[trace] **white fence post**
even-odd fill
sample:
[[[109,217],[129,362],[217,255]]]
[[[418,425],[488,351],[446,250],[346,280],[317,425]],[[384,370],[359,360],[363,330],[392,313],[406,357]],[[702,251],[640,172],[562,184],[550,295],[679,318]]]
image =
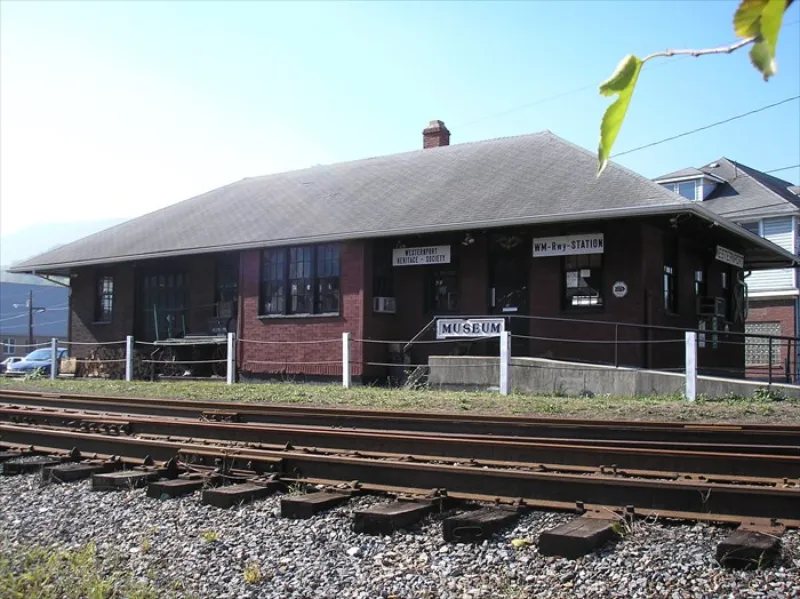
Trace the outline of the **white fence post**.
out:
[[[346,332],[342,334],[342,366],[343,370],[342,377],[342,383],[344,388],[350,388],[351,384],[350,352],[350,332]]]
[[[227,334],[227,352],[226,383],[231,386],[235,380],[235,335],[232,331]]]
[[[128,335],[126,338],[125,377],[125,381],[128,382],[132,381],[133,371],[133,351],[134,339],[132,335]]]
[[[697,383],[697,332],[685,332],[685,372],[686,380],[685,391],[686,399],[690,401],[695,401],[697,393],[696,389]]]
[[[50,379],[55,381],[58,370],[57,355],[58,357],[58,350],[57,348],[58,342],[56,338],[51,338],[51,358]]]
[[[508,331],[504,331],[500,333],[500,377],[499,386],[501,395],[508,395],[510,387],[510,361],[511,357],[510,346],[510,336]]]

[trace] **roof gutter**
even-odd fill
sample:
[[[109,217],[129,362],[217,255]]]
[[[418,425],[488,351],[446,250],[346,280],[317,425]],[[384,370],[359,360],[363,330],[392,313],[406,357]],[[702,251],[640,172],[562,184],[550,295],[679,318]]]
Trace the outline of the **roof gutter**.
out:
[[[249,242],[164,251],[60,263],[25,265],[14,266],[8,271],[16,273],[56,272],[84,266],[125,262],[227,251],[238,251],[281,246],[354,240],[359,239],[459,231],[467,229],[574,222],[668,215],[687,212],[714,223],[735,235],[745,238],[755,245],[780,255],[793,265],[798,264],[798,258],[782,248],[750,232],[699,204],[688,201],[666,205],[641,206],[533,216],[501,218],[481,221],[463,221],[444,225],[434,224],[424,227],[363,231],[353,231],[344,233],[268,240],[260,240]]]

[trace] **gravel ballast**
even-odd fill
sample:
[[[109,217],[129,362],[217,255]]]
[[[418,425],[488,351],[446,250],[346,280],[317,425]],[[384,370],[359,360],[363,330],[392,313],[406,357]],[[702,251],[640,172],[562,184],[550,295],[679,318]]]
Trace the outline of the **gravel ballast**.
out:
[[[448,514],[435,514],[413,529],[379,537],[360,536],[351,531],[352,511],[387,499],[365,496],[308,520],[291,521],[279,518],[279,495],[228,511],[201,505],[199,493],[179,499],[161,500],[146,498],[145,491],[91,492],[87,481],[69,484],[42,484],[39,474],[0,478],[0,553],[8,554],[30,545],[72,547],[95,541],[99,556],[122,556],[126,568],[142,579],[149,579],[166,594],[179,590],[190,596],[226,598],[427,598],[434,599],[606,597],[642,597],[695,598],[800,597],[800,532],[786,532],[782,564],[760,571],[727,571],[714,562],[714,547],[731,530],[704,525],[637,523],[625,538],[597,553],[574,561],[540,556],[534,545],[539,532],[572,519],[568,514],[532,512],[521,517],[516,526],[479,545],[447,545],[442,540],[440,519]],[[530,539],[533,544],[517,549],[511,544],[512,539]]]

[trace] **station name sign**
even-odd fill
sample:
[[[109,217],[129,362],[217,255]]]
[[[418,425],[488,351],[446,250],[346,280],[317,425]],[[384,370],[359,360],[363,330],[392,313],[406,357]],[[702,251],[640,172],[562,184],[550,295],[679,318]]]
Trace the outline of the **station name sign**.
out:
[[[585,234],[538,238],[533,238],[533,257],[545,257],[575,255],[592,254],[600,254],[604,253],[604,233],[589,233]]]
[[[447,318],[447,319],[437,319],[436,333],[437,339],[442,339],[456,337],[474,338],[477,337],[492,337],[499,336],[505,329],[505,322],[503,318],[483,318],[467,319]]]
[[[716,248],[716,259],[721,262],[735,266],[739,268],[744,268],[744,256],[727,248],[718,245]]]
[[[393,266],[427,265],[434,264],[447,264],[451,262],[451,249],[449,245],[435,246],[408,248],[397,248],[393,250]]]

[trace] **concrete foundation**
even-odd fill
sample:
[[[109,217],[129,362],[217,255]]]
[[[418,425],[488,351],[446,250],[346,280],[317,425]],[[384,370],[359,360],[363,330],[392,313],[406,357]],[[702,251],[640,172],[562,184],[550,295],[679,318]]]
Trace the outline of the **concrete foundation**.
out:
[[[609,395],[614,396],[645,396],[683,394],[685,389],[685,378],[683,374],[648,370],[558,361],[539,358],[520,357],[511,359],[510,384],[512,391],[524,393],[575,396]],[[429,361],[430,372],[429,382],[432,387],[456,389],[497,390],[499,383],[499,358],[478,356],[430,356]],[[757,390],[766,388],[768,383],[706,376],[697,376],[697,393],[708,398],[720,398],[728,396],[752,397]],[[769,388],[775,393],[790,397],[800,397],[800,386],[774,383]]]

